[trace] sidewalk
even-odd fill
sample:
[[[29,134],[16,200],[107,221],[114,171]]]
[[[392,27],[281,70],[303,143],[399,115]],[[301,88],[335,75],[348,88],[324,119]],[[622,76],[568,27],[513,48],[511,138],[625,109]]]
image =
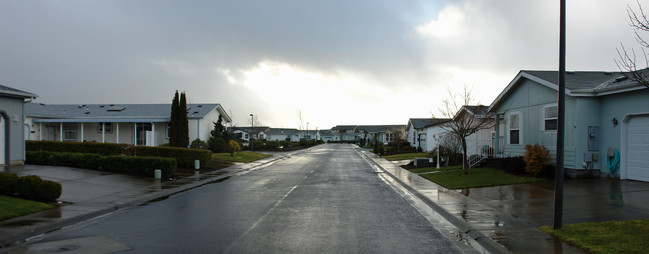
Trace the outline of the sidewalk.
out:
[[[291,156],[292,152],[283,154],[276,154],[268,158],[249,163],[232,166],[227,168],[170,181],[164,181],[105,172],[65,167],[34,165],[25,165],[6,167],[4,171],[13,172],[20,176],[27,175],[37,175],[44,179],[59,182],[62,186],[62,195],[58,200],[66,204],[60,207],[6,220],[0,222],[0,250],[5,247],[22,242],[31,237],[46,233],[124,208],[138,205],[214,182],[255,170]]]
[[[472,238],[486,250],[493,253],[511,252],[516,253],[583,253],[579,249],[566,244],[538,230],[539,226],[553,226],[554,192],[554,180],[530,184],[522,184],[459,190],[449,190],[425,179],[371,153],[362,152],[390,175],[409,189],[467,236]],[[649,195],[649,183],[633,181],[602,178],[600,179],[565,179],[564,184],[564,197],[563,224],[649,218],[649,202],[645,202]]]

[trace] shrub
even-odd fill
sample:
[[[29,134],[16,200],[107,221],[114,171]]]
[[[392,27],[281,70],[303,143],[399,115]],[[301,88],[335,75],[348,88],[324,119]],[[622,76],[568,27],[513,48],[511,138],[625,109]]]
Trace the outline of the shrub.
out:
[[[10,196],[17,192],[16,187],[17,182],[19,178],[17,175],[11,173],[1,172],[0,173],[0,195],[5,195]]]
[[[123,144],[107,143],[85,142],[76,142],[44,141],[25,141],[27,151],[44,151],[59,152],[82,153],[88,153],[104,155],[117,155],[122,154],[124,150],[129,145]]]
[[[241,150],[239,143],[234,140],[230,140],[228,143],[227,150],[230,154],[232,156],[234,156],[234,153]]]
[[[279,141],[267,141],[265,145],[264,146],[265,149],[269,149],[274,150],[278,149],[280,145]]]
[[[150,177],[154,175],[154,170],[159,168],[162,172],[162,178],[171,177],[175,172],[177,165],[175,159],[169,158],[134,156],[104,156],[99,159],[100,170],[140,176]]]
[[[525,168],[526,172],[532,175],[537,175],[542,172],[543,168],[551,161],[551,157],[547,149],[543,146],[538,144],[532,145],[528,145],[524,146],[526,151],[522,160],[526,163]]]
[[[504,165],[503,165],[506,172],[514,174],[523,174],[525,171],[525,162],[523,161],[523,157],[508,157],[510,158],[505,158]]]
[[[220,137],[210,137],[209,141],[208,139],[208,144],[209,150],[210,150],[214,153],[218,153],[223,152],[225,151],[226,141],[226,140]]]
[[[38,186],[35,191],[36,197],[35,195],[35,200],[47,202],[52,202],[59,198],[62,192],[62,189],[61,184],[56,182],[47,180],[43,180]]]
[[[193,149],[174,147],[158,147],[138,146],[134,146],[129,148],[130,152],[128,152],[138,156],[156,157],[173,158],[176,160],[178,167],[193,168],[194,166],[194,161],[199,160],[201,165],[210,165],[212,153],[207,150],[197,149]]]
[[[194,140],[193,140],[190,145],[190,148],[195,149],[208,149],[209,147],[207,142],[203,141],[198,138]]]
[[[16,189],[20,197],[32,200],[36,199],[37,195],[37,189],[43,180],[39,176],[33,175],[24,176],[19,178],[16,184]]]
[[[93,169],[97,169],[98,158],[102,156],[98,154],[73,153],[61,152],[35,151],[28,151],[26,154],[26,163],[30,164],[43,165],[52,165],[73,167]]]
[[[292,146],[292,142],[289,140],[281,140],[283,141],[279,141],[280,147],[281,145],[284,149],[289,148]]]
[[[154,169],[161,169],[164,177],[170,176],[174,174],[177,166],[176,159],[169,158],[138,156],[115,155],[111,156],[102,156],[94,154],[64,153],[48,152],[27,152],[27,163],[34,164],[62,166],[73,166],[83,168],[121,173],[124,174],[146,176],[148,177],[153,176]],[[202,150],[195,150],[205,152],[211,155],[210,151]],[[172,148],[175,149],[183,149],[181,148]]]

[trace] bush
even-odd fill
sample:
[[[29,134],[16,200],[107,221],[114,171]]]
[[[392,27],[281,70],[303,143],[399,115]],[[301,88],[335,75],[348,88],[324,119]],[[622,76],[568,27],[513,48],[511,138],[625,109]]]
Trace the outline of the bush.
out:
[[[279,141],[280,147],[281,145],[284,149],[289,148],[292,146],[292,142],[289,140],[281,140],[283,141]]]
[[[512,174],[523,174],[525,171],[525,162],[523,161],[523,157],[508,157],[510,158],[505,158],[504,164],[503,166],[505,171]]]
[[[264,149],[267,149],[274,150],[278,149],[280,145],[279,141],[267,141],[265,145],[264,144]]]
[[[33,152],[27,152],[27,163],[44,165],[67,166],[71,166],[96,170],[100,170],[120,173],[132,175],[137,175],[151,177],[155,169],[161,169],[165,178],[174,174],[177,166],[176,159],[170,158],[119,155],[107,156],[102,156],[94,154],[65,153],[47,152]],[[195,150],[202,151],[212,154],[207,150]],[[175,149],[183,149],[181,148],[172,148]]]
[[[159,168],[162,172],[162,177],[164,178],[171,177],[175,172],[177,165],[175,159],[169,158],[134,156],[106,156],[99,159],[100,170],[113,172],[132,175],[136,175],[150,177],[154,175],[154,170]]]
[[[226,140],[220,137],[210,137],[210,138],[208,141],[208,147],[213,153],[217,153],[224,152],[226,148]]]
[[[229,155],[234,156],[234,153],[241,150],[241,148],[238,142],[234,140],[231,140],[228,142],[227,151],[231,154]]]
[[[44,141],[25,141],[27,151],[44,151],[59,152],[82,153],[88,153],[104,155],[117,155],[122,154],[124,150],[129,145],[123,144],[107,143],[85,142],[76,142]]]
[[[98,168],[98,159],[102,156],[98,154],[94,154],[59,152],[37,151],[28,151],[26,154],[26,163],[30,164],[43,165],[51,165],[72,167],[94,169]]]
[[[193,149],[174,147],[158,147],[138,146],[134,146],[129,149],[129,153],[137,156],[158,157],[171,158],[175,159],[179,167],[190,168],[194,167],[195,160],[199,160],[201,165],[205,166],[210,164],[211,160],[212,153],[207,150],[197,149]]]
[[[528,145],[524,146],[526,151],[522,160],[526,163],[525,168],[526,172],[532,175],[537,175],[542,172],[544,167],[551,162],[551,157],[548,150],[543,146],[538,144],[532,145]]]
[[[36,189],[35,193],[36,195],[35,200],[47,202],[52,202],[59,198],[62,192],[62,188],[61,184],[56,182],[47,180],[43,180],[40,184]]]
[[[11,173],[1,172],[0,173],[0,195],[3,195],[10,196],[17,192],[16,185],[19,178],[17,175]]]
[[[208,149],[209,147],[207,142],[200,140],[202,139],[196,138],[198,139],[193,140],[190,145],[190,148],[195,149]]]
[[[24,176],[19,178],[16,184],[16,189],[19,195],[19,197],[27,199],[33,200],[37,198],[37,189],[41,183],[42,179],[35,175]]]

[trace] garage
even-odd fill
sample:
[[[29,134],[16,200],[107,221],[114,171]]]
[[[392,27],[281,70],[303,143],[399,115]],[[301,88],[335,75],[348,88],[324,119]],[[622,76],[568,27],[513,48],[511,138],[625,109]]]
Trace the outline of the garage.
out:
[[[638,115],[634,116],[630,116],[627,121],[625,130],[623,130],[623,135],[626,134],[626,147],[623,155],[624,157],[626,172],[626,178],[632,180],[646,181],[649,182],[649,115]]]

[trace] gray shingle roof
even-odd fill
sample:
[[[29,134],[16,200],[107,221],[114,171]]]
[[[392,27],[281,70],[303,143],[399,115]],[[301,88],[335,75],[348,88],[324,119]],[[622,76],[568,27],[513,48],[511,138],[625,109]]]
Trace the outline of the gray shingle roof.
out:
[[[634,82],[624,77],[626,77],[623,72],[613,72],[591,71],[570,71],[565,74],[566,89],[594,89],[607,82],[611,86],[629,84]],[[523,70],[522,72],[529,74],[556,85],[558,85],[558,71],[537,71]],[[617,79],[622,79],[618,81]]]
[[[44,118],[79,119],[122,119],[131,118],[136,119],[140,118],[153,119],[169,119],[171,111],[171,104],[92,104],[84,105],[62,104],[49,104],[27,103],[25,106],[25,112],[28,116]],[[187,104],[187,114],[189,119],[199,119],[203,118],[210,112],[220,106],[220,104]]]
[[[38,97],[37,95],[27,92],[9,87],[1,85],[0,86],[0,95],[8,97],[28,98],[34,98]]]
[[[436,125],[450,121],[450,119],[442,118],[410,118],[409,121],[413,126],[413,128],[418,129]]]
[[[298,134],[298,130],[297,129],[285,128],[271,128],[265,133],[268,135],[296,135]]]

